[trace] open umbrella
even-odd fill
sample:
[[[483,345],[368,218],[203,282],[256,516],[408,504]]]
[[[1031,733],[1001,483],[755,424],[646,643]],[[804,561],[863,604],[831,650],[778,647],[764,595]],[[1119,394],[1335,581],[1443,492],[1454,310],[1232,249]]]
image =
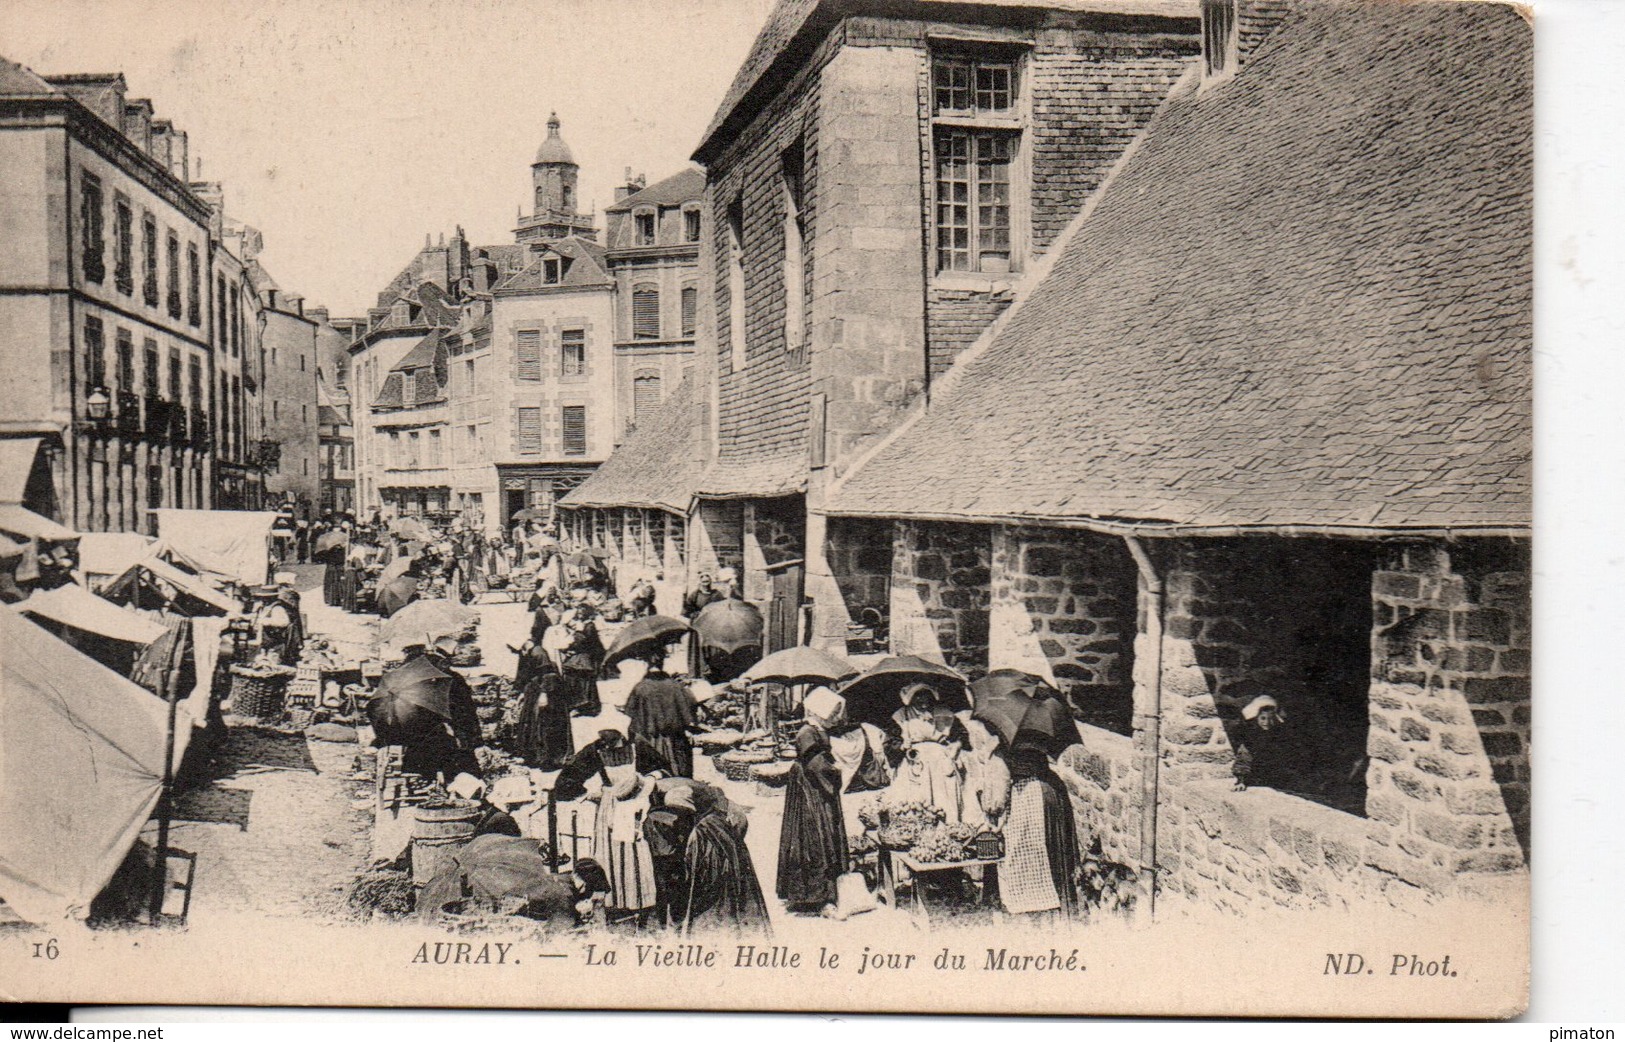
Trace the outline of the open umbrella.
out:
[[[844,686],[839,693],[847,700],[847,716],[852,722],[882,724],[901,705],[900,694],[903,687],[913,683],[927,683],[937,690],[943,699],[943,704],[954,710],[970,709],[965,678],[951,667],[911,655],[888,657]]]
[[[386,583],[380,583],[375,596],[378,613],[385,618],[389,618],[414,601],[417,595],[419,583],[415,577],[402,575]]]
[[[656,615],[639,618],[628,624],[620,630],[604,655],[603,666],[608,667],[626,658],[637,657],[660,650],[665,644],[675,640],[690,629],[689,624],[679,619]]]
[[[859,669],[847,659],[822,650],[806,646],[796,646],[779,651],[765,657],[745,671],[741,678],[751,682],[795,685],[833,682],[859,673]]]
[[[547,517],[547,512],[541,509],[534,507],[527,507],[515,512],[512,516],[512,520],[517,521],[545,520]]]
[[[368,717],[378,737],[386,744],[408,744],[427,730],[433,730],[452,719],[450,695],[451,678],[426,659],[419,657],[387,673],[379,682],[375,696],[367,707]]]
[[[433,535],[427,525],[415,518],[397,518],[389,521],[388,530],[391,535],[408,539],[418,540],[426,543],[432,541]]]
[[[465,607],[443,599],[415,601],[400,609],[381,625],[379,633],[384,641],[398,645],[408,640],[416,642],[425,637],[454,636],[478,618],[477,613]]]
[[[402,556],[395,558],[383,567],[378,579],[379,585],[382,586],[404,575],[411,565],[415,558],[407,556]]]
[[[705,606],[693,620],[692,626],[704,647],[717,649],[731,654],[745,647],[762,644],[763,624],[761,613],[755,606],[743,601],[726,598]]]
[[[590,549],[578,549],[565,556],[563,560],[565,565],[574,568],[581,568],[596,569],[601,568],[604,556],[601,552]]]
[[[969,686],[974,702],[972,717],[985,724],[997,734],[1009,749],[1023,733],[1034,740],[1053,756],[1077,739],[1070,713],[1060,695],[1048,682],[1035,675],[1011,669],[994,670]]]
[[[314,549],[315,553],[319,554],[324,553],[336,547],[348,545],[349,539],[345,532],[336,530],[323,533],[316,538]]]

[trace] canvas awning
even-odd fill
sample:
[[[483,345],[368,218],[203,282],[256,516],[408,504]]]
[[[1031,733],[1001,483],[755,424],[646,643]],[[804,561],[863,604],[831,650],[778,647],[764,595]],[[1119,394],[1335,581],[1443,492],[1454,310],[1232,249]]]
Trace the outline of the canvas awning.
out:
[[[16,607],[24,613],[102,636],[146,646],[165,634],[165,627],[128,609],[115,604],[72,582],[51,590],[37,591]]]
[[[40,515],[16,503],[0,502],[0,532],[23,538],[54,542],[68,541],[80,538],[79,533]]]
[[[0,442],[0,503],[19,504],[23,502],[28,481],[36,460],[41,438],[2,438]]]
[[[190,556],[226,576],[247,585],[262,585],[267,578],[271,529],[278,515],[272,512],[216,510],[212,511],[160,509],[153,511],[157,518],[159,538],[180,553]]]
[[[0,606],[0,645],[6,649],[0,660],[0,896],[19,917],[36,924],[87,916],[92,900],[105,887],[139,835],[159,799],[165,755],[168,707],[163,701],[78,652],[10,608]],[[179,762],[193,723],[184,708],[178,710],[174,762]]]
[[[151,575],[168,583],[187,595],[228,614],[240,610],[240,606],[229,596],[208,586],[201,578],[184,572],[160,558],[152,557],[132,565],[110,583],[104,592],[118,589],[128,581],[133,573],[144,570]]]
[[[127,532],[110,533],[84,533],[80,539],[78,559],[80,571],[87,575],[112,576],[122,574],[132,564],[148,556],[153,543],[152,539],[139,533]]]

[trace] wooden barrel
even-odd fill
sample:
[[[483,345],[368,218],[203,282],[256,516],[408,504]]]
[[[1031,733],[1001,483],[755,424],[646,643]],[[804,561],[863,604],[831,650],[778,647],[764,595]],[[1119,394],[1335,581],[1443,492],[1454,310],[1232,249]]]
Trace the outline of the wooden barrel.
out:
[[[452,855],[472,839],[481,815],[480,804],[464,801],[422,804],[415,810],[412,843],[412,875],[414,884],[425,885],[447,866]]]

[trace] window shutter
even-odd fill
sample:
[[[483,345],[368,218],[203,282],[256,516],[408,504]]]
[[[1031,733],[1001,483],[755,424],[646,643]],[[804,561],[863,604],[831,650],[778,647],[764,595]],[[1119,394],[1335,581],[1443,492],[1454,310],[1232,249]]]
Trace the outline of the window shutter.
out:
[[[635,377],[633,384],[633,422],[636,426],[648,420],[661,402],[661,377],[657,374],[646,374]]]
[[[694,336],[697,328],[697,289],[691,286],[682,288],[681,295],[681,313],[682,335],[686,337]]]
[[[528,330],[517,333],[516,354],[516,378],[522,380],[540,381],[541,377],[541,332],[536,330]]]
[[[562,415],[562,434],[563,454],[568,455],[585,455],[587,450],[586,417],[586,407],[582,406],[563,406]]]
[[[541,408],[523,407],[517,410],[517,436],[519,453],[537,454],[541,448]]]
[[[655,288],[636,288],[633,293],[633,337],[639,339],[656,339],[660,336],[659,293]]]

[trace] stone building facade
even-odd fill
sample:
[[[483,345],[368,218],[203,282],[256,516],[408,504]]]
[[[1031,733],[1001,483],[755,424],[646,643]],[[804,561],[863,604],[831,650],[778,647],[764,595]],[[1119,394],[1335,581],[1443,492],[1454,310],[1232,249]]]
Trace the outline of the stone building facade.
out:
[[[694,490],[702,501],[739,503],[740,544],[756,539],[756,514],[779,516],[793,500],[805,518],[784,530],[800,543],[779,556],[800,562],[788,576],[746,555],[743,593],[768,613],[794,611],[797,621],[780,632],[837,641],[852,622],[825,552],[828,545],[820,505],[826,487],[924,401],[934,380],[1001,314],[1065,225],[1150,118],[1197,52],[1195,17],[1123,16],[1078,5],[1018,15],[999,5],[961,5],[933,20],[909,19],[878,7],[786,4],[776,9],[694,157],[706,167],[706,210],[714,217],[705,257],[715,343],[706,362],[714,395],[714,462]],[[721,524],[720,546],[736,541],[725,509],[695,515],[702,529]]]
[[[9,379],[0,395],[0,432],[42,438],[64,523],[83,531],[152,531],[151,509],[254,506],[262,478],[253,454],[257,353],[252,297],[242,289],[240,251],[232,250],[217,183],[193,183],[187,134],[155,113],[149,100],[130,97],[122,74],[40,75],[0,58],[0,171],[10,224],[0,272],[0,338],[6,343]]]

